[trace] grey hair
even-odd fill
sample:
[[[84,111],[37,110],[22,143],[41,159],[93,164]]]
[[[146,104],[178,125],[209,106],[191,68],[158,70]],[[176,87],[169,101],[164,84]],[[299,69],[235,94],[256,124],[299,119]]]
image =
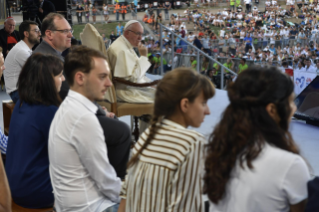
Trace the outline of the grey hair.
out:
[[[5,23],[10,20],[14,20],[12,21],[17,22],[13,19],[15,18],[9,18],[5,19],[4,23]]]

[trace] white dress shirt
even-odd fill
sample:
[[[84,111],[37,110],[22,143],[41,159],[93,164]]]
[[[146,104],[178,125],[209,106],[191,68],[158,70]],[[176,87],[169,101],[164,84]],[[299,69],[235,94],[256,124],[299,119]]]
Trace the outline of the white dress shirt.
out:
[[[55,201],[55,206],[58,211],[64,212],[68,211],[85,212],[100,212],[120,201],[119,196],[121,185],[121,180],[117,177],[114,169],[109,163],[103,130],[95,114],[97,110],[97,106],[84,96],[70,89],[68,95],[59,108],[51,124],[49,135],[49,149],[50,171],[51,180],[54,191]]]
[[[308,67],[306,65],[304,71],[307,72],[317,73],[316,72],[317,68],[315,66],[311,65]]]
[[[28,46],[23,40],[21,40],[10,50],[5,60],[4,64],[6,68],[3,73],[5,82],[6,90],[6,91],[9,95],[12,92],[17,90],[17,82],[22,68],[27,60],[31,55],[32,51]]]
[[[305,71],[305,67],[300,67],[302,68],[296,67],[294,70],[294,72],[304,72]]]

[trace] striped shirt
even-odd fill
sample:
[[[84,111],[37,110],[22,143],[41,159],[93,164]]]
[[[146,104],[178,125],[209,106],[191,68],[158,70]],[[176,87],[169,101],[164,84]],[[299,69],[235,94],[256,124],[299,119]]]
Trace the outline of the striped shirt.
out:
[[[205,138],[200,134],[195,131],[188,129],[174,122],[164,119],[154,138],[144,150],[135,164],[126,171],[129,171],[123,184],[120,196],[126,200],[126,212],[172,212],[176,211],[199,212],[204,212],[204,205],[202,197],[203,154],[204,150]],[[146,140],[150,130],[148,128],[140,137],[133,150],[133,156],[138,151]]]

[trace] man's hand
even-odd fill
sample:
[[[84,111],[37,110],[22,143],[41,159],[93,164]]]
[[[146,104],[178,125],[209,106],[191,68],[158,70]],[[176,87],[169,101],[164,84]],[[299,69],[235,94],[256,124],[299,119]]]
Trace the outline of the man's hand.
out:
[[[39,12],[42,13],[43,13],[43,9],[41,8],[39,8]]]
[[[113,119],[115,115],[114,113],[110,112],[108,112],[108,111],[103,105],[102,108],[105,112],[107,117],[112,118]]]
[[[148,51],[146,47],[142,44],[140,43],[138,47],[139,54],[142,56],[143,56],[147,57]]]

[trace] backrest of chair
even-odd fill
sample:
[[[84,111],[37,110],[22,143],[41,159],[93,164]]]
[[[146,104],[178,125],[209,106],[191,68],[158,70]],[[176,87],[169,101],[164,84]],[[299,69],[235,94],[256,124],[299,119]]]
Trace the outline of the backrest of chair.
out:
[[[3,109],[3,118],[4,126],[3,124],[4,128],[4,134],[8,136],[9,132],[9,128],[10,124],[11,116],[12,115],[15,104],[11,101],[3,101],[2,105]]]
[[[104,55],[108,55],[106,53],[106,49],[105,44],[101,35],[100,34],[93,25],[89,24],[86,24],[85,28],[84,28],[82,33],[80,33],[80,36],[82,44],[86,46],[102,52]],[[105,94],[104,99],[112,103],[116,102],[116,94],[114,85],[110,87]],[[112,73],[110,73],[110,78],[112,81]]]
[[[106,55],[106,51],[105,44],[104,44],[102,36],[100,34],[93,25],[89,24],[86,24],[85,28],[84,28],[82,33],[80,33],[80,36],[82,44],[86,46],[100,51],[105,55]]]

